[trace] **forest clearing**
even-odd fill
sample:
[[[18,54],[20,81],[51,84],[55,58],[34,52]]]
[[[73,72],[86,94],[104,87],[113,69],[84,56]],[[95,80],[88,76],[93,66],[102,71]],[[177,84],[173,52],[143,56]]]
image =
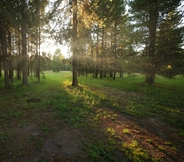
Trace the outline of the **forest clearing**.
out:
[[[82,162],[92,161],[137,162],[155,161],[166,162],[183,162],[184,160],[184,96],[184,79],[181,75],[173,79],[166,79],[160,76],[155,79],[156,83],[151,86],[145,83],[143,75],[135,74],[134,77],[126,75],[122,78],[118,77],[114,81],[112,78],[96,79],[90,75],[87,77],[79,77],[80,85],[76,87],[71,86],[72,73],[63,71],[58,73],[49,72],[45,72],[45,79],[41,79],[39,84],[36,78],[29,79],[29,87],[21,86],[15,81],[12,88],[7,90],[1,88],[0,99],[0,161],[5,162]],[[1,86],[3,82],[1,79]]]
[[[178,0],[44,0],[0,0],[0,162],[125,162],[184,162],[184,27],[184,0]]]

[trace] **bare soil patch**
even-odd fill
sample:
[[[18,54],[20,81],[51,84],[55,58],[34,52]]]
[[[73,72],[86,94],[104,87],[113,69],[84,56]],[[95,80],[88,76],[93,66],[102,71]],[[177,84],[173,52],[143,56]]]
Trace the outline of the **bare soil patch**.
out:
[[[31,125],[26,126],[19,128],[9,128],[9,130],[8,131],[13,133],[13,140],[9,141],[8,146],[5,146],[6,153],[4,154],[4,158],[1,159],[2,162],[40,162],[46,160],[44,161],[54,162],[58,161],[59,162],[64,161],[68,162],[85,161],[84,158],[85,160],[84,152],[82,148],[82,135],[81,131],[75,128],[69,127],[62,127],[58,128],[58,124],[53,134],[51,133],[43,134],[43,132],[39,127],[34,124]],[[21,148],[22,150],[22,154],[26,154],[26,156],[22,156],[21,153]],[[57,124],[57,120],[54,124]]]

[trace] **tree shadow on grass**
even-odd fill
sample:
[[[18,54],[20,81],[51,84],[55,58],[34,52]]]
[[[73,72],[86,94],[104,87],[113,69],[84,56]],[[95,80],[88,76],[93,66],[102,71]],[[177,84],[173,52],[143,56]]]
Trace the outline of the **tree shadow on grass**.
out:
[[[125,99],[126,95],[129,99],[131,94],[119,92],[115,95],[110,93],[115,96],[110,96],[107,91],[100,92],[100,89],[92,89],[86,86],[74,88],[60,84],[44,85],[40,86],[36,84],[34,88],[24,92],[25,98],[17,97],[15,102],[8,114],[9,119],[5,118],[1,115],[0,133],[1,144],[0,149],[0,157],[2,161],[49,161],[105,161],[166,161],[183,161],[184,158],[182,154],[183,148],[181,144],[180,138],[174,128],[165,123],[159,118],[154,117],[140,118],[125,114],[124,111],[120,111],[120,107],[126,106],[127,102],[125,102],[121,105],[117,105],[121,98]],[[37,98],[38,96],[41,102],[25,102],[31,98]],[[9,100],[11,101],[14,95],[10,95]]]
[[[184,156],[181,154],[184,150],[182,138],[177,134],[177,130],[173,126],[169,124],[164,122],[159,115],[155,117],[150,115],[146,116],[139,117],[131,115],[127,115],[118,108],[115,107],[113,102],[110,103],[108,94],[105,92],[101,93],[99,90],[95,89],[95,91],[86,86],[84,87],[80,87],[73,89],[69,88],[68,92],[83,99],[83,103],[87,104],[84,107],[88,108],[88,112],[85,119],[90,130],[88,130],[92,136],[88,141],[86,146],[88,154],[92,159],[116,161],[121,161],[119,157],[117,160],[117,154],[115,157],[114,153],[121,152],[121,157],[123,157],[124,161],[128,160],[135,161],[184,161]],[[119,92],[114,96],[110,96],[111,97],[119,98],[124,97],[123,100],[126,100],[125,96],[130,97],[128,93],[123,94]],[[79,99],[76,101],[80,103]],[[134,94],[133,97],[137,97]],[[122,106],[126,106],[124,103]],[[93,134],[99,134],[96,136]]]

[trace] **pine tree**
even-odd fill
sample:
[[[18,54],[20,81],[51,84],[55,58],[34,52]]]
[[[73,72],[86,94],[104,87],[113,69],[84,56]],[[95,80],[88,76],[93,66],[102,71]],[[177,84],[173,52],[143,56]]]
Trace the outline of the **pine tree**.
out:
[[[144,0],[133,0],[135,1],[130,1],[131,11],[133,18],[135,26],[134,31],[135,31],[140,34],[141,33],[142,33],[142,37],[141,35],[139,41],[144,44],[147,50],[146,51],[145,56],[149,58],[149,62],[146,63],[144,72],[146,76],[146,78],[145,82],[151,85],[152,84],[154,83],[154,80],[158,67],[156,56],[156,45],[157,33],[159,25],[161,24],[164,19],[165,14],[167,14],[172,11],[176,9],[179,5],[180,4],[180,0],[167,0],[169,1],[161,0],[150,1]],[[143,40],[141,39],[144,38]]]
[[[182,72],[181,70],[183,66],[182,59],[182,55],[183,51],[182,47],[183,43],[184,30],[184,26],[180,26],[181,22],[182,15],[177,11],[171,11],[173,12],[169,12],[165,19],[160,25],[157,36],[157,61],[159,65],[160,69],[160,74],[169,78],[171,78],[175,75],[183,73]]]

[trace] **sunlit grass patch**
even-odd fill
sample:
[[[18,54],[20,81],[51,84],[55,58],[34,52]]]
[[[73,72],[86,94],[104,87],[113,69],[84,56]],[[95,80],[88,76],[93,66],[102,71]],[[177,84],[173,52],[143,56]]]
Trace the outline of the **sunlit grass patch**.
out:
[[[175,148],[177,147],[173,147],[171,148],[175,151],[179,151]]]
[[[70,86],[71,85],[71,81],[68,79],[64,81],[63,82],[64,86]]]
[[[123,128],[122,132],[125,134],[129,134],[130,133],[129,129],[125,128]]]
[[[152,139],[146,139],[146,143],[147,142],[151,144],[152,143]]]
[[[117,116],[117,115],[114,111],[106,109],[107,108],[99,108],[95,110],[93,118],[95,119],[93,120],[107,119],[116,120]]]
[[[165,149],[162,145],[158,145],[158,149],[161,151],[164,151]]]
[[[150,157],[147,151],[141,147],[140,147],[138,142],[135,140],[133,140],[129,143],[123,142],[122,145],[122,149],[125,153],[128,158],[133,161],[139,162],[139,161],[143,162],[141,161],[157,161],[152,157]]]
[[[169,141],[165,141],[164,144],[166,145],[170,145],[173,144]]]
[[[156,77],[154,85],[150,86],[144,83],[144,76],[138,75],[133,79],[127,75],[123,78],[119,78],[119,77],[114,80],[112,78],[96,79],[89,75],[88,79],[84,77],[79,77],[79,82],[84,85],[89,86],[95,87],[98,89],[102,89],[107,87],[115,89],[125,93],[133,93],[137,95],[132,96],[130,95],[125,97],[123,96],[121,100],[114,96],[112,97],[109,92],[108,100],[108,104],[124,113],[139,117],[154,116],[159,113],[163,115],[164,120],[179,128],[184,127],[184,119],[178,119],[178,114],[182,115],[184,112],[182,108],[184,104],[184,96],[182,95],[184,92],[184,84],[183,79],[179,78],[173,79],[168,79],[158,76]],[[168,118],[168,114],[172,118]]]
[[[116,132],[114,128],[107,128],[105,132],[109,134],[111,135],[109,136],[115,137],[116,136]]]

